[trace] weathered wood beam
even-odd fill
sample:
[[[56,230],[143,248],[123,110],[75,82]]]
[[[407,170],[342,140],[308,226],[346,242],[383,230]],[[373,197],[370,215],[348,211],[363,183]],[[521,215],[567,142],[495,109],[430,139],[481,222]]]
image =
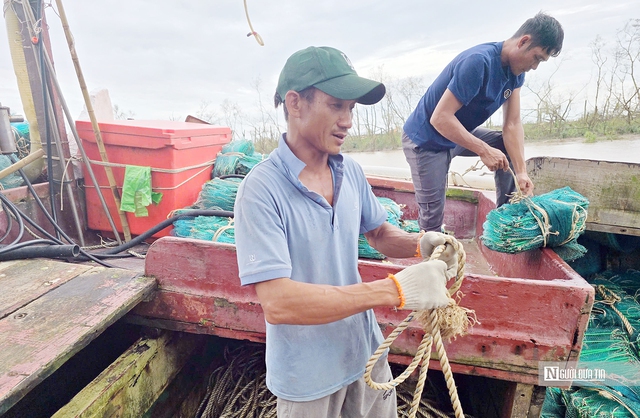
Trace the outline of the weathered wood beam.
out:
[[[166,332],[156,339],[144,338],[138,341],[53,416],[53,418],[68,418],[117,416],[136,418],[144,415],[176,376],[194,352],[202,346],[204,339],[201,335]]]

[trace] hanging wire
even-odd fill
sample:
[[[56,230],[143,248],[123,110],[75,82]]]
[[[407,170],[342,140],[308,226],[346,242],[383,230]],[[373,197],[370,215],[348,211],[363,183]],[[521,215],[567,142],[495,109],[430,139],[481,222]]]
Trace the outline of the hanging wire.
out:
[[[264,46],[264,43],[261,36],[254,30],[249,16],[246,0],[244,0],[244,6],[246,18],[251,31],[247,34],[247,37],[254,36],[259,45]]]

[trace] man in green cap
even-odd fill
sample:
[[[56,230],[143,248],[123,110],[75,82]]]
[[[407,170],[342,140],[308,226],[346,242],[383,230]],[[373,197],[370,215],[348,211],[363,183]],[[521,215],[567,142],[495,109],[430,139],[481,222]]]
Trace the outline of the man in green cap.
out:
[[[376,104],[385,94],[384,84],[358,76],[347,56],[336,48],[310,47],[292,54],[281,72],[275,96],[276,107],[283,103],[288,129],[269,158],[255,166],[240,185],[235,205],[235,232],[241,284],[254,286],[263,309],[266,321],[267,386],[278,398],[278,417],[335,418],[375,417],[380,418],[397,417],[395,390],[377,392],[365,384],[363,375],[367,361],[384,339],[372,309],[383,306],[414,310],[432,309],[447,305],[450,301],[445,283],[457,270],[455,254],[447,250],[439,260],[429,261],[417,259],[415,264],[387,278],[363,283],[358,272],[358,236],[363,233],[371,245],[387,256],[407,258],[422,254],[428,257],[436,245],[444,243],[444,236],[435,232],[423,235],[408,233],[387,222],[387,213],[373,194],[360,166],[340,151],[352,124],[352,111],[356,104]],[[378,383],[393,379],[385,356],[373,368],[372,379]]]

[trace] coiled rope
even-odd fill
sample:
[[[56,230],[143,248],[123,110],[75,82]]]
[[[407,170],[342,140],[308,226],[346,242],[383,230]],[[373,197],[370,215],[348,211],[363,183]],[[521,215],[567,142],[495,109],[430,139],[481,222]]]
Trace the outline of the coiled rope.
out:
[[[415,418],[420,403],[430,361],[432,346],[434,341],[456,418],[464,418],[453,375],[444,346],[443,339],[449,340],[465,333],[469,326],[477,322],[474,311],[459,306],[452,296],[458,292],[464,277],[464,269],[466,254],[462,245],[452,236],[448,235],[445,244],[437,246],[431,255],[430,260],[438,259],[445,249],[446,243],[452,245],[458,257],[458,268],[456,274],[456,280],[449,289],[450,301],[448,306],[432,310],[412,311],[385,340],[371,357],[366,366],[364,377],[366,383],[375,390],[389,390],[404,382],[413,372],[420,363],[421,367],[408,418]],[[405,371],[393,380],[385,383],[372,382],[371,375],[372,369],[379,359],[414,318],[423,324],[424,336],[412,361]]]

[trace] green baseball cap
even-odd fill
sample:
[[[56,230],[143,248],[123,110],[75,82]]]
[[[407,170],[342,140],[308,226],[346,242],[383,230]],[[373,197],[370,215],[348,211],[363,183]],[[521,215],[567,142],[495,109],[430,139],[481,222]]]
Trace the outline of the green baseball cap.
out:
[[[284,101],[286,93],[290,90],[299,92],[309,87],[315,87],[329,95],[342,100],[355,100],[359,103],[369,105],[379,102],[385,94],[386,90],[382,83],[358,76],[351,62],[343,52],[331,47],[309,47],[293,54],[287,61],[280,75],[276,91]]]

